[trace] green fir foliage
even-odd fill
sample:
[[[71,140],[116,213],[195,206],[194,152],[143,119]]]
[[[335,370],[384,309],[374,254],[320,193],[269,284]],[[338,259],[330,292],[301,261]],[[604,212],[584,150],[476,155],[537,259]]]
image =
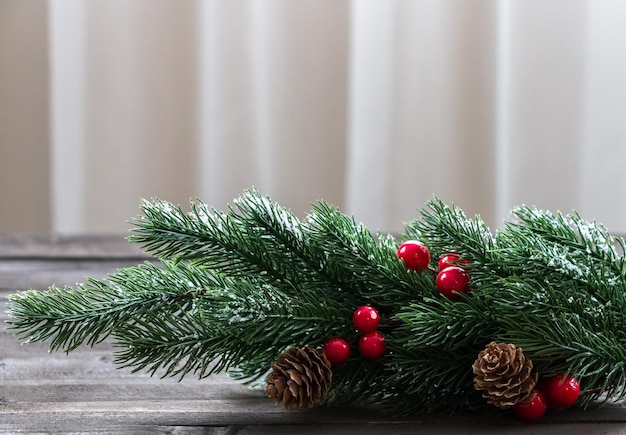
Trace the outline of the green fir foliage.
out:
[[[433,198],[422,211],[420,218],[407,224],[403,238],[419,240],[431,251],[431,267],[419,273],[407,270],[396,254],[400,242],[393,235],[376,234],[324,201],[316,203],[304,221],[254,189],[245,192],[223,213],[195,200],[189,212],[162,200],[141,201],[142,215],[134,220],[131,240],[155,256],[156,261],[122,269],[103,280],[90,279],[74,287],[22,291],[9,296],[10,326],[23,341],[49,341],[51,350],[71,351],[82,344],[92,345],[108,338],[116,345],[115,363],[161,376],[183,376],[190,373],[200,377],[223,371],[244,382],[261,382],[278,355],[292,346],[310,346],[320,349],[326,340],[338,335],[353,344],[349,362],[333,368],[333,384],[324,404],[374,405],[395,413],[418,413],[483,408],[486,403],[473,388],[472,362],[489,341],[508,342],[522,348],[542,377],[566,372],[578,377],[583,389],[582,406],[601,400],[614,400],[626,397],[626,304],[624,239],[614,237],[601,225],[583,220],[577,213],[566,216],[528,207],[517,207],[504,227],[493,234],[479,217],[467,218],[461,210]],[[359,357],[357,346],[359,335],[352,324],[352,314],[359,305],[372,304],[382,313],[379,330],[385,334],[388,348],[384,357],[373,362]],[[438,256],[457,252],[467,263],[471,291],[454,302],[438,294],[434,285]]]

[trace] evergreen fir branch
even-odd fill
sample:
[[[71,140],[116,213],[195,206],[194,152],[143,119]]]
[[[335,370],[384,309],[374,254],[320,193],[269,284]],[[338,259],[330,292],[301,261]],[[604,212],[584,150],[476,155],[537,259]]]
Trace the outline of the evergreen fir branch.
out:
[[[527,238],[532,235],[534,239],[529,243],[542,239],[546,245],[560,246],[560,252],[555,253],[567,261],[573,254],[579,260],[590,266],[589,270],[593,272],[599,269],[603,270],[606,276],[608,271],[618,279],[623,276],[625,259],[623,255],[624,239],[612,236],[605,227],[594,222],[584,221],[577,212],[566,216],[559,214],[553,214],[548,211],[525,207],[519,207],[513,210],[513,215],[520,219],[520,223],[507,223],[507,228],[515,235],[511,238],[517,246],[525,233]],[[622,247],[620,254],[617,250],[617,246]],[[578,275],[587,275],[586,270]]]
[[[437,297],[427,298],[421,303],[414,303],[400,309],[394,318],[399,320],[399,325],[394,332],[394,338],[403,349],[419,352],[424,351],[455,351],[459,349],[482,349],[486,343],[500,332],[496,316],[490,311],[491,299],[484,296],[477,297],[463,295],[460,301],[451,301],[441,296]]]
[[[189,373],[202,377],[227,370],[234,378],[251,383],[262,379],[280,353],[296,345],[320,348],[326,340],[339,335],[354,346],[348,363],[333,367],[333,383],[324,404],[374,405],[400,414],[482,408],[486,403],[473,388],[471,365],[480,351],[492,340],[520,346],[542,376],[569,372],[581,380],[585,390],[584,405],[600,399],[611,400],[626,397],[626,303],[625,240],[611,236],[604,227],[574,214],[564,216],[526,207],[514,209],[515,220],[493,235],[479,216],[469,219],[460,209],[433,197],[419,219],[407,224],[404,238],[417,239],[431,250],[431,267],[420,273],[409,271],[397,257],[398,241],[391,235],[376,234],[324,201],[316,203],[305,221],[254,189],[244,192],[226,212],[220,212],[199,201],[192,202],[190,213],[162,200],[142,201],[143,216],[133,221],[135,226],[129,238],[162,260],[162,265],[146,264],[120,270],[104,280],[90,280],[70,288],[20,292],[9,296],[10,326],[23,340],[50,341],[50,349],[70,351],[83,343],[93,345],[110,336],[116,346],[115,363],[155,375],[182,377]],[[387,339],[387,353],[377,361],[364,360],[355,349],[360,335],[351,323],[355,307],[367,304],[377,306],[382,320],[378,328]],[[437,257],[452,252],[469,261],[470,292],[451,302],[435,289]]]
[[[327,255],[322,264],[325,271],[335,277],[340,287],[353,289],[355,293],[352,297],[355,306],[364,303],[384,305],[393,305],[416,299],[433,288],[434,276],[427,274],[416,274],[406,270],[402,262],[397,259],[398,242],[393,236],[379,234],[376,239],[370,230],[350,217],[342,213],[335,207],[321,201],[313,206],[313,211],[308,218],[307,236],[314,246],[314,250],[323,252]]]
[[[143,244],[145,250],[152,253],[157,257],[189,262],[193,266],[202,267],[233,277],[241,277],[260,276],[289,284],[300,275],[293,261],[285,261],[285,253],[280,251],[281,247],[277,247],[275,241],[259,223],[250,223],[250,219],[238,214],[231,208],[228,213],[221,213],[199,201],[191,204],[191,212],[186,213],[179,207],[155,198],[152,202],[142,201],[143,216],[133,221],[135,227],[129,241]],[[263,198],[255,191],[250,191],[247,197],[261,200]]]
[[[464,296],[458,301],[451,301],[440,296],[427,298],[421,303],[415,303],[400,309],[395,318],[401,322],[389,339],[389,344],[394,350],[388,365],[387,377],[393,385],[397,386],[398,393],[393,406],[399,405],[403,412],[454,412],[459,409],[480,408],[485,406],[479,394],[473,394],[471,366],[479,351],[500,332],[500,326],[490,310],[490,296],[482,293],[481,297]]]
[[[600,260],[614,262],[619,266],[621,258],[616,249],[616,242],[621,244],[618,237],[613,237],[605,227],[595,222],[586,221],[577,212],[564,216],[560,213],[553,214],[548,211],[524,206],[515,208],[512,212],[514,216],[518,217],[523,224],[532,231],[545,237],[549,240],[571,246],[575,249],[584,249],[587,255],[592,256]],[[622,268],[617,267],[618,272],[622,273]]]
[[[69,352],[84,343],[94,345],[117,331],[117,329],[140,318],[151,310],[177,313],[185,311],[196,294],[190,290],[190,285],[200,289],[203,285],[214,285],[213,281],[207,277],[190,274],[188,269],[175,268],[172,264],[164,263],[164,270],[150,263],[124,269],[108,276],[108,282],[92,279],[74,287],[58,288],[52,287],[47,291],[30,290],[9,295],[9,309],[11,316],[8,329],[16,330],[19,337],[30,342],[45,341],[50,340],[50,351],[62,350]]]
[[[332,387],[327,396],[322,403],[326,406],[379,406],[389,399],[390,385],[386,382],[385,371],[385,365],[379,361],[366,361],[354,358],[342,365],[333,368],[333,380]]]
[[[295,343],[306,341],[319,346],[332,334],[337,331],[346,332],[345,322],[341,320],[350,314],[341,306],[301,295],[296,300],[269,287],[260,288],[248,282],[226,280],[223,286],[205,290],[197,301],[193,310],[188,310],[184,316],[174,313],[153,312],[147,320],[129,325],[116,339],[123,350],[117,353],[116,362],[124,366],[131,366],[138,370],[146,369],[152,374],[163,367],[165,376],[183,376],[191,371],[202,378],[216,372],[233,369],[237,378],[255,380],[266,372],[277,354]]]
[[[507,263],[512,275],[522,276],[548,284],[573,297],[578,293],[590,294],[598,305],[611,301],[620,305],[624,302],[626,284],[621,272],[625,260],[623,256],[618,254],[614,246],[608,247],[606,244],[615,240],[605,230],[574,215],[570,219],[544,211],[529,209],[524,207],[516,209],[515,214],[521,217],[521,223],[507,223],[505,229],[498,237],[498,246],[502,256],[501,263]]]
[[[435,346],[417,351],[402,347],[390,357],[384,376],[389,386],[389,392],[392,398],[381,403],[381,407],[391,413],[408,415],[439,412],[450,413],[462,410],[487,408],[485,402],[473,388],[473,377],[471,366],[476,356],[471,348],[457,349],[453,351],[442,350]]]
[[[297,298],[290,297],[273,288],[206,274],[204,270],[177,263],[165,262],[163,270],[151,264],[123,269],[110,276],[108,282],[92,280],[75,288],[53,289],[47,292],[27,291],[10,296],[11,328],[20,331],[20,335],[30,341],[51,341],[50,350],[64,349],[68,352],[83,343],[92,345],[111,335],[120,351],[116,353],[115,363],[154,374],[164,368],[164,376],[182,376],[192,371],[201,377],[232,368],[244,362],[256,361],[254,368],[240,373],[243,378],[254,378],[263,374],[280,351],[299,341],[310,341],[320,346],[333,333],[349,334],[353,333],[343,320],[353,311],[330,301],[321,301],[315,293],[299,294]]]
[[[219,213],[200,202],[193,204],[191,213],[185,214],[180,208],[158,200],[142,203],[145,217],[135,220],[136,227],[130,240],[144,245],[145,249],[157,255],[189,262],[192,266],[203,267],[239,279],[258,279],[296,294],[304,288],[316,288],[320,294],[330,298],[352,299],[356,305],[362,302],[354,300],[355,292],[364,301],[375,303],[412,299],[419,289],[432,287],[432,279],[407,272],[395,256],[398,244],[392,236],[379,236],[378,242],[368,229],[324,202],[317,203],[306,224],[301,222],[288,210],[272,202],[255,190],[249,190],[235,201],[237,209],[231,208],[228,213]]]
[[[494,252],[495,238],[487,226],[478,215],[473,219],[468,219],[463,211],[454,205],[449,206],[443,203],[440,199],[435,197],[428,201],[427,206],[421,213],[421,218],[408,223],[405,228],[406,237],[420,240],[424,242],[435,257],[451,252],[455,252],[462,256],[481,263],[486,263],[492,256]]]
[[[159,256],[165,256],[190,263],[193,267],[200,267],[238,279],[255,280],[281,288],[286,292],[296,294],[301,291],[315,288],[320,295],[332,298],[346,296],[337,291],[337,278],[324,270],[325,253],[315,249],[305,237],[306,228],[290,211],[271,201],[252,188],[235,200],[236,209],[231,207],[227,213],[218,212],[200,201],[193,203],[191,212],[186,214],[179,208],[159,200],[142,204],[146,216],[135,220],[136,229],[129,240],[143,244],[145,249]]]
[[[8,329],[18,330],[18,337],[29,342],[35,342],[51,340],[50,346],[51,350],[63,349],[68,352],[74,349],[87,340],[89,344],[95,344],[101,341],[109,335],[111,325],[115,324],[115,317],[126,316],[130,305],[120,306],[116,309],[102,309],[98,307],[102,300],[116,297],[116,292],[111,291],[98,281],[90,280],[75,289],[71,288],[61,289],[52,287],[46,292],[31,290],[9,295],[11,318]],[[103,318],[102,322],[96,325],[88,322],[91,317]],[[93,297],[89,298],[82,294],[82,290],[94,290]]]
[[[198,316],[197,309],[176,314],[155,312],[151,312],[126,324],[122,333],[121,329],[116,337],[115,347],[120,349],[116,351],[114,362],[121,367],[130,367],[133,373],[144,369],[151,375],[155,375],[160,369],[164,369],[160,377],[173,376],[183,376],[190,371],[203,377],[210,369],[211,357],[207,358],[207,347],[200,339],[202,333],[211,334],[212,328],[208,325],[203,325]]]

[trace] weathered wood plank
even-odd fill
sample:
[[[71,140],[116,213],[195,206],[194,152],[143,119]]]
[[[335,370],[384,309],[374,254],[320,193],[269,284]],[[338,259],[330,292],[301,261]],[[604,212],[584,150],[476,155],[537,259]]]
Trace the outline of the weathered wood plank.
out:
[[[224,435],[238,433],[237,431],[233,432],[230,427],[201,427],[179,426],[135,425],[113,424],[105,427],[94,424],[88,421],[84,421],[80,424],[57,420],[50,420],[43,431],[37,424],[33,424],[30,420],[25,420],[20,425],[4,423],[0,422],[0,433],[15,434],[31,434],[35,433],[56,434],[87,434],[110,435],[124,434],[143,435]]]
[[[557,426],[543,426],[533,425],[531,430],[527,427],[501,427],[490,425],[486,423],[475,426],[460,427],[456,425],[438,424],[427,425],[378,424],[296,425],[270,425],[214,427],[208,426],[195,427],[177,426],[138,425],[134,426],[120,425],[109,425],[104,429],[100,427],[93,427],[85,422],[79,426],[57,421],[51,421],[45,434],[65,434],[70,433],[107,435],[112,434],[157,435],[162,434],[173,435],[254,435],[265,434],[288,435],[383,435],[434,434],[438,435],[447,434],[515,434],[526,435],[530,433],[540,435],[626,435],[626,427],[619,424],[609,424],[601,426],[593,424],[576,424]],[[4,430],[5,425],[0,422],[0,432],[14,434],[33,433],[27,421],[26,427],[15,430],[10,426],[10,431]]]
[[[65,258],[94,259],[145,258],[149,256],[142,251],[139,245],[128,242],[125,235],[118,234],[104,235],[66,235],[44,234],[0,234],[0,259],[21,258],[29,259],[38,258],[49,258],[56,259]]]
[[[110,273],[114,272],[123,267],[135,266],[149,259],[135,258],[137,259],[111,260],[33,260],[29,261],[13,259],[9,260],[0,260],[0,297],[5,296],[9,293],[19,290],[34,289],[46,289],[51,286],[63,287],[67,285],[72,286],[85,281],[87,277],[98,279],[103,279]]]
[[[540,424],[529,424],[510,419],[495,418],[480,416],[464,416],[452,418],[397,419],[377,418],[375,414],[353,409],[309,410],[289,413],[274,407],[274,412],[267,412],[266,407],[259,402],[239,400],[140,400],[130,402],[115,401],[105,402],[49,402],[0,404],[1,427],[28,427],[37,430],[53,428],[58,431],[79,431],[88,422],[102,431],[112,427],[127,428],[119,431],[126,433],[129,428],[148,426],[167,427],[180,426],[183,421],[185,427],[230,428],[230,433],[311,433],[370,433],[436,433],[443,434],[466,433],[521,433],[562,434],[619,433],[626,428],[626,423],[611,421],[558,420],[547,419]]]
[[[455,423],[440,422],[432,423],[410,423],[406,424],[385,422],[379,423],[349,424],[321,425],[310,425],[304,426],[284,425],[246,426],[235,432],[238,435],[257,435],[261,434],[288,435],[296,434],[301,435],[337,434],[348,435],[399,435],[432,434],[440,435],[451,434],[513,434],[526,435],[530,434],[537,435],[587,435],[626,434],[626,424],[613,424],[599,425],[592,423],[581,424],[547,425],[501,425],[483,421],[468,425],[462,425]]]
[[[139,246],[128,242],[123,235],[64,236],[33,234],[18,235],[0,234],[0,297],[17,290],[31,289],[45,289],[53,285],[61,287],[82,282],[88,277],[100,279],[122,267],[134,266],[145,261],[157,261],[151,256],[143,252]]]

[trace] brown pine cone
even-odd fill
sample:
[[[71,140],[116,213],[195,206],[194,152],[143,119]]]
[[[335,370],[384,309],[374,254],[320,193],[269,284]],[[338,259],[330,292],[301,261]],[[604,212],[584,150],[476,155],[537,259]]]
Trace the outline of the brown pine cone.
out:
[[[278,359],[272,366],[272,372],[267,379],[266,392],[276,403],[282,403],[287,410],[303,408],[310,408],[316,405],[325,397],[331,382],[332,376],[331,365],[326,356],[309,347],[299,348],[295,347],[279,355]]]
[[[529,397],[537,382],[537,373],[533,373],[532,361],[525,358],[521,348],[517,348],[512,344],[490,342],[479,354],[472,367],[473,373],[475,374],[474,383],[475,389],[483,392],[482,396],[491,404],[500,408],[509,408]]]

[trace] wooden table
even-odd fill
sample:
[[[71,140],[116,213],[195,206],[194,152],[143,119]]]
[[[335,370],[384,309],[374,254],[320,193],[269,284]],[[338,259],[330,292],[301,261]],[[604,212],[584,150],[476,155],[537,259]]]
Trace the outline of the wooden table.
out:
[[[0,433],[91,433],[246,434],[327,434],[490,433],[589,434],[626,433],[626,409],[618,404],[587,411],[572,409],[547,416],[538,423],[527,424],[501,414],[489,415],[419,416],[402,419],[393,418],[362,409],[319,409],[289,412],[273,404],[262,392],[250,390],[222,375],[202,380],[188,377],[180,382],[171,378],[161,379],[142,374],[132,374],[111,364],[113,346],[108,341],[91,348],[83,347],[69,354],[49,353],[45,344],[21,344],[4,326],[0,333]],[[86,276],[100,278],[120,267],[138,264],[149,258],[121,236],[93,237],[65,237],[25,235],[0,235],[0,301],[4,303],[8,294],[16,290],[32,288],[44,289],[53,284],[60,286],[83,281]],[[2,309],[1,319],[6,321],[7,315]]]

